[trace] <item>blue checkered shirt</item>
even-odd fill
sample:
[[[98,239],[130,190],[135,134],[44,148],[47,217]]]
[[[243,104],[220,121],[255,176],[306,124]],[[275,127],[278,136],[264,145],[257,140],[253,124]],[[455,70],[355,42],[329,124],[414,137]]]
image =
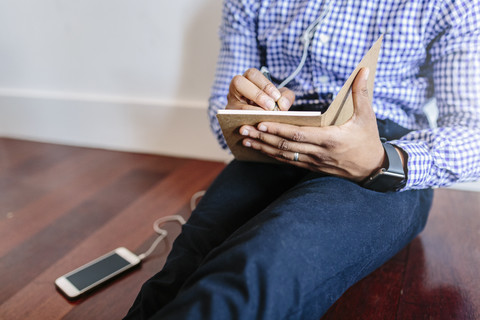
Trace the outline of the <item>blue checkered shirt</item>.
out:
[[[391,120],[412,131],[404,137],[390,142],[402,148],[408,155],[408,179],[404,190],[450,185],[455,182],[477,180],[480,176],[480,5],[478,0],[336,0],[314,36],[305,65],[295,79],[287,85],[297,96],[295,104],[328,104],[331,100],[331,93],[337,93],[363,56],[381,34],[385,34],[376,72],[373,106],[377,118]],[[268,66],[273,79],[278,84],[295,70],[302,55],[303,45],[300,39],[303,32],[327,7],[325,0],[225,0],[220,31],[221,49],[209,104],[209,115],[212,129],[222,146],[227,148],[215,116],[217,110],[225,108],[230,79],[252,67]],[[424,105],[434,97],[438,111],[437,124],[430,126],[424,111]]]

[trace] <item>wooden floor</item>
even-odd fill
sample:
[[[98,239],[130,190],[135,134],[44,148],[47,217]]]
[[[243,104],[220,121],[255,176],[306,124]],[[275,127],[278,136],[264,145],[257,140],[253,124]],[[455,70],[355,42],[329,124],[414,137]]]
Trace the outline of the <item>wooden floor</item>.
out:
[[[152,222],[163,215],[179,214],[188,219],[190,197],[197,191],[207,187],[224,166],[222,163],[63,146],[0,138],[0,319],[119,319],[126,313],[143,282],[160,269],[180,228],[174,223],[167,224],[168,238],[141,267],[89,296],[71,303],[56,291],[53,282],[59,276],[86,262],[120,246],[124,246],[137,253],[144,252],[155,238]],[[480,193],[436,189],[434,205],[426,230],[405,249],[379,269],[346,292],[342,298],[330,309],[323,319],[480,319]]]

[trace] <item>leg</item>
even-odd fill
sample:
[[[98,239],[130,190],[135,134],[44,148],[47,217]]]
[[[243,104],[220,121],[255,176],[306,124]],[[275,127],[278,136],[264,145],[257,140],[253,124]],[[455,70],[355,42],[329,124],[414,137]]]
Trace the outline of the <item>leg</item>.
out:
[[[319,319],[346,289],[377,268],[402,248],[422,230],[426,222],[432,196],[431,190],[411,191],[396,193],[379,193],[364,189],[352,182],[332,177],[320,177],[310,173],[308,177],[234,232],[230,237],[209,253],[194,273],[188,278],[175,299],[154,316],[158,319]]]
[[[153,313],[174,298],[184,281],[194,271],[209,252],[223,242],[234,231],[256,214],[264,209],[267,205],[301,179],[307,171],[292,167],[232,161],[213,183],[198,205],[188,222],[182,227],[182,232],[175,241],[164,268],[160,272],[145,283],[126,317],[132,319],[147,318]]]

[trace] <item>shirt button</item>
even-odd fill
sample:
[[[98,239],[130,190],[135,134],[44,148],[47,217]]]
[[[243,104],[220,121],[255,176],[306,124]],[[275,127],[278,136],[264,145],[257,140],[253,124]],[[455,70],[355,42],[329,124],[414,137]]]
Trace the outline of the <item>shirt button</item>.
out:
[[[319,41],[324,44],[328,42],[330,39],[329,35],[322,33],[319,36]]]
[[[320,76],[318,80],[319,80],[320,83],[325,84],[329,82],[329,77],[327,75],[323,75],[321,76]]]

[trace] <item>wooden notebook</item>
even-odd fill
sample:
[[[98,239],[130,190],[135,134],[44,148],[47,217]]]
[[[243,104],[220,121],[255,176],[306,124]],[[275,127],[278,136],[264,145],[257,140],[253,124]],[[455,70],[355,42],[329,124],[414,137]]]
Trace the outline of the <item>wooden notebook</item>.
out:
[[[369,95],[369,102],[371,103],[373,99],[374,80],[378,57],[383,38],[383,34],[373,45],[360,62],[345,83],[325,113],[304,111],[299,111],[295,112],[291,111],[233,110],[218,110],[217,117],[228,146],[236,159],[243,161],[270,162],[278,162],[256,150],[242,146],[242,141],[245,137],[239,133],[239,128],[243,125],[250,125],[255,126],[261,122],[273,122],[284,123],[301,126],[319,126],[342,125],[352,117],[354,110],[351,88],[353,82],[360,69],[367,66],[370,70],[367,86]]]

